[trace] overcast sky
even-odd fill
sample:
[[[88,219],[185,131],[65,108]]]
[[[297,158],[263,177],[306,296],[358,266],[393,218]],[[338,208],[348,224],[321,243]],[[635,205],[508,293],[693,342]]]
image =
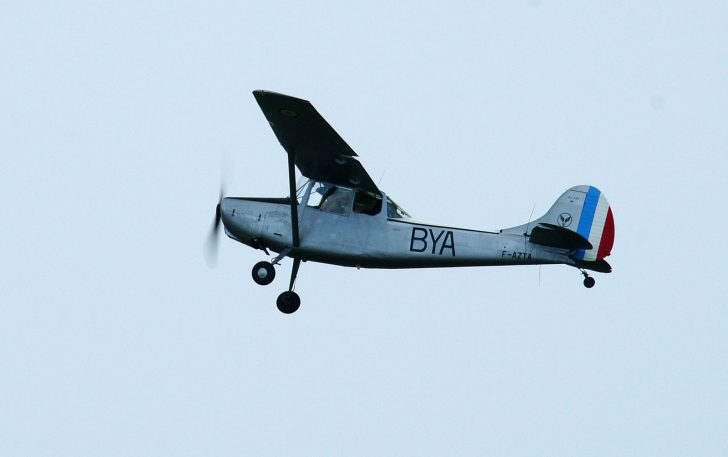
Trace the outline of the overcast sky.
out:
[[[728,363],[725,204],[728,98],[728,3],[721,1],[562,2],[547,0],[496,2],[144,2],[6,2],[0,9],[0,186],[3,195],[0,276],[0,456],[324,456],[639,455],[712,456],[728,454]],[[286,158],[250,92],[259,88],[307,98],[356,151],[375,182],[418,220],[491,230],[518,225],[541,215],[566,188],[581,184],[597,185],[611,202],[617,228],[610,275],[596,274],[596,288],[585,290],[578,270],[564,266],[382,271],[304,263],[296,285],[303,305],[292,317],[277,312],[274,299],[286,287],[291,261],[284,262],[276,282],[264,288],[251,282],[250,269],[264,254],[223,238],[218,269],[207,268],[201,250],[212,221],[221,175],[233,196],[283,196],[287,193]]]

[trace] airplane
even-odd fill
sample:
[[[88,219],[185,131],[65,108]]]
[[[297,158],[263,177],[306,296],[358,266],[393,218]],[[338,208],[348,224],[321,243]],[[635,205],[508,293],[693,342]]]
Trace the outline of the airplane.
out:
[[[289,195],[283,198],[225,197],[221,189],[208,242],[208,254],[216,255],[220,222],[229,238],[270,255],[270,250],[277,254],[272,260],[255,263],[251,277],[258,285],[269,285],[276,276],[275,268],[286,256],[293,260],[288,289],[278,296],[276,303],[281,313],[290,314],[298,310],[301,302],[294,288],[301,262],[310,261],[349,267],[389,269],[516,265],[563,264],[579,269],[584,277],[582,285],[591,289],[596,282],[587,270],[610,274],[612,269],[605,259],[611,252],[614,240],[614,222],[611,207],[599,189],[590,185],[579,185],[566,190],[543,216],[525,224],[493,232],[425,223],[412,217],[374,183],[351,148],[318,112],[309,101],[271,91],[255,90],[253,94],[279,142],[287,154]],[[302,185],[296,183],[296,166],[302,175]]]

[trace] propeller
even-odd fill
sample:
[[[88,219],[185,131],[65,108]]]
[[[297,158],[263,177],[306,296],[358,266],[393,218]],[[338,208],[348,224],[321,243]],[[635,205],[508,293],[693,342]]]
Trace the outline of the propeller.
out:
[[[225,185],[221,184],[217,203],[215,211],[215,218],[209,234],[205,243],[204,250],[205,257],[209,267],[214,268],[217,264],[219,237],[219,228],[221,221],[221,203],[225,193],[224,186]]]

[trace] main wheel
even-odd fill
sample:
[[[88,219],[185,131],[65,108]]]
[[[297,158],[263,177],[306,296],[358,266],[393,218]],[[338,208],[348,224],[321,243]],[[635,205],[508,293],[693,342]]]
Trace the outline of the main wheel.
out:
[[[256,263],[252,270],[252,277],[255,282],[260,285],[268,285],[274,280],[275,276],[275,270],[273,266],[270,262],[264,261]]]
[[[299,308],[300,304],[300,298],[295,292],[291,291],[286,291],[281,293],[277,299],[277,306],[279,310],[283,313],[288,314],[292,314]]]
[[[590,288],[594,287],[595,283],[595,279],[594,278],[590,276],[586,276],[583,282],[583,283],[586,288]]]

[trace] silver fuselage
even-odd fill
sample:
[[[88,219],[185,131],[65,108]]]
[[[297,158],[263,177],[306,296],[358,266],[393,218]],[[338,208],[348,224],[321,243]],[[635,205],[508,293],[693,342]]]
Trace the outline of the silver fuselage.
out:
[[[515,234],[506,234],[421,223],[409,218],[389,218],[385,209],[374,215],[351,212],[345,216],[298,205],[300,245],[292,255],[305,260],[345,266],[369,268],[414,268],[546,264],[573,264],[566,250],[547,247],[529,242],[526,236]],[[221,215],[228,237],[250,246],[267,248],[279,253],[292,245],[290,204],[281,199],[226,198],[221,201]]]

